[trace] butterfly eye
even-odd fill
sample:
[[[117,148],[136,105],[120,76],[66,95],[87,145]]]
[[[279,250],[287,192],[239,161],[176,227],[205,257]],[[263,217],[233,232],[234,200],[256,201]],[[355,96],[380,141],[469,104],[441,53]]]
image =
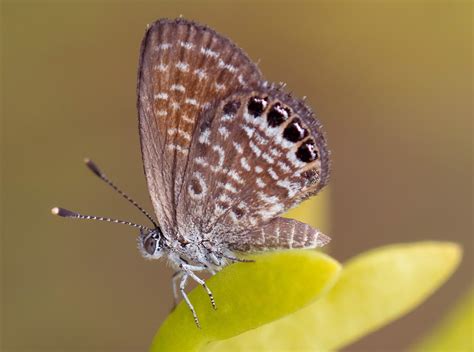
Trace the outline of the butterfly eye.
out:
[[[150,237],[145,240],[144,245],[145,250],[148,254],[153,255],[155,252],[157,245],[157,241],[155,238],[151,237]]]

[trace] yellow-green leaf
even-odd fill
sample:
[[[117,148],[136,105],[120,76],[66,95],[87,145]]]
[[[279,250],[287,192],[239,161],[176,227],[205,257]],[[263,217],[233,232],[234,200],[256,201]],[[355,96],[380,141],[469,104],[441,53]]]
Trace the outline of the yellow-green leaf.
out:
[[[331,287],[336,280],[340,271],[340,266],[336,261],[324,254],[314,251],[295,250],[262,254],[251,258],[257,260],[253,263],[240,263],[232,265],[208,280],[207,284],[213,292],[218,309],[214,311],[210,305],[209,298],[201,287],[197,287],[189,294],[200,320],[202,329],[197,328],[187,307],[182,301],[169,316],[160,328],[152,343],[151,351],[196,351],[211,341],[226,339],[280,318],[306,306]]]
[[[455,243],[423,242],[422,243],[394,245],[373,250],[353,258],[345,266],[338,281],[328,294],[302,310],[273,323],[245,333],[231,339],[210,344],[205,351],[243,351],[254,350],[263,351],[286,350],[311,351],[335,350],[349,344],[412,310],[424,300],[450,276],[460,262],[461,250]]]
[[[413,351],[424,352],[428,351],[433,352],[441,352],[450,351],[463,352],[474,351],[474,286],[456,305],[454,309],[448,314],[446,318],[442,320],[432,333],[415,347]]]

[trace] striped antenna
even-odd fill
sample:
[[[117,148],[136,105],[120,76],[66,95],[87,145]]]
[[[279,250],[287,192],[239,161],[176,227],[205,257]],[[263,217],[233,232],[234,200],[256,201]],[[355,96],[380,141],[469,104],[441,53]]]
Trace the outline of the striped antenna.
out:
[[[86,215],[81,214],[59,207],[55,207],[51,209],[52,214],[55,215],[67,218],[73,218],[89,220],[93,220],[104,221],[114,223],[123,224],[138,228],[147,232],[152,231],[148,227],[130,222],[122,220],[96,216]]]
[[[146,210],[144,210],[141,206],[125,193],[120,189],[102,172],[94,162],[88,158],[85,158],[84,161],[87,167],[97,176],[111,187],[124,198],[128,201],[143,213],[153,224],[156,229],[158,226],[157,224]]]

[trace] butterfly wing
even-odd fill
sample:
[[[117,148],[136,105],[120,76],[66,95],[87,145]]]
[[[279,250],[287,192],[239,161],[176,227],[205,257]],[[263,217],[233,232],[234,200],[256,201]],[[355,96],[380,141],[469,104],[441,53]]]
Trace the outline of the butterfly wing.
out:
[[[272,249],[314,248],[323,246],[330,242],[330,238],[319,231],[308,225],[292,219],[278,217],[261,227],[247,232],[243,235],[236,237],[232,237],[233,241],[229,242],[228,246],[231,250],[235,250],[244,252],[253,251],[262,251]]]
[[[153,205],[161,227],[169,235],[177,225],[176,213],[177,203],[180,196],[184,176],[189,163],[190,149],[198,118],[206,111],[231,93],[244,88],[257,88],[262,77],[257,67],[250,60],[245,53],[228,40],[211,29],[183,19],[175,20],[159,20],[149,27],[142,42],[138,78],[138,102],[140,139],[145,173]]]
[[[329,154],[321,124],[305,104],[276,87],[270,86],[255,90],[244,90],[236,93],[204,112],[193,138],[187,177],[178,204],[177,216],[181,224],[187,224],[182,232],[183,237],[198,231],[224,243],[238,243],[258,231],[276,217],[317,192],[329,181]],[[270,231],[275,227],[267,226],[265,230]],[[281,228],[290,229],[290,225],[286,224]]]

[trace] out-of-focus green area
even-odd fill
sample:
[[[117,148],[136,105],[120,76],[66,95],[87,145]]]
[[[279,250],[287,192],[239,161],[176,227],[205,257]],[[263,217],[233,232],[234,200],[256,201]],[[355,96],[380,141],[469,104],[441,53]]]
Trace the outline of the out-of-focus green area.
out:
[[[211,343],[206,351],[335,351],[347,346],[394,320],[399,318],[419,305],[447,280],[456,269],[462,257],[460,247],[452,243],[432,242],[391,245],[373,249],[359,255],[345,263],[339,279],[330,291],[307,307],[272,323],[227,340]],[[387,343],[386,348],[391,349]]]
[[[423,339],[417,344],[413,350],[418,352],[431,351],[441,352],[446,351],[454,351],[465,352],[474,350],[474,338],[473,334],[474,326],[474,288],[471,288],[459,302],[454,302],[454,307],[441,322],[438,323],[435,329],[429,333],[427,337]]]
[[[397,2],[348,1],[326,2],[219,2],[103,1],[73,2],[29,2],[9,0],[1,3],[2,94],[1,127],[2,344],[5,350],[145,350],[172,305],[170,271],[165,265],[142,260],[135,249],[135,231],[125,227],[55,218],[48,213],[55,204],[91,214],[113,216],[143,223],[146,219],[83,168],[82,157],[89,156],[141,204],[151,209],[142,171],[135,105],[136,72],[139,46],[146,24],[160,17],[187,17],[207,24],[231,38],[257,61],[268,80],[286,82],[295,95],[304,96],[324,123],[333,155],[333,167],[330,193],[331,221],[308,219],[333,238],[330,255],[342,261],[369,248],[389,243],[423,240],[448,240],[462,244],[468,254],[472,247],[472,3],[415,1]],[[442,317],[449,303],[458,299],[472,281],[473,256],[467,254],[459,270],[444,288],[413,313],[355,345],[356,350],[404,349],[418,339]]]

